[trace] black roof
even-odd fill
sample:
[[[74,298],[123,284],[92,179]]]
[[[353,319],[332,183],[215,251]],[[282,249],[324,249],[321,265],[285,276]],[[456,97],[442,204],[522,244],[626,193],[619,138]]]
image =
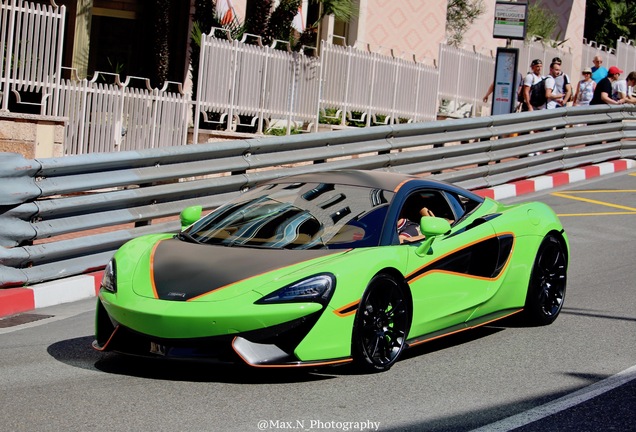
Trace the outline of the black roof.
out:
[[[330,171],[302,174],[289,176],[270,181],[266,183],[294,183],[298,182],[317,183],[319,182],[376,188],[387,190],[396,191],[402,187],[407,182],[417,181],[419,186],[441,187],[445,189],[461,189],[443,182],[419,177],[412,175],[383,171],[343,170]]]

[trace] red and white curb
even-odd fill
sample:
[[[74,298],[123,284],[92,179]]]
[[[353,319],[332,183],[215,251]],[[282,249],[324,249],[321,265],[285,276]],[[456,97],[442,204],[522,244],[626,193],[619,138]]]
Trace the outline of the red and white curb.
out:
[[[3,317],[59,304],[76,301],[96,296],[99,290],[103,272],[98,272],[90,274],[75,276],[35,285],[31,287],[0,289],[0,317]]]
[[[631,159],[622,159],[614,161],[601,163],[559,172],[528,179],[518,181],[503,185],[472,191],[483,197],[488,197],[497,200],[507,198],[554,188],[564,185],[591,179],[600,176],[631,169],[636,167],[636,161]]]
[[[103,272],[97,272],[90,274],[76,276],[39,284],[32,287],[0,289],[0,318],[49,306],[75,301],[96,296],[99,290]],[[552,188],[630,169],[636,168],[636,161],[629,159],[623,159],[614,161],[602,163],[564,171],[490,188],[481,189],[474,192],[481,196],[488,197],[498,200]]]

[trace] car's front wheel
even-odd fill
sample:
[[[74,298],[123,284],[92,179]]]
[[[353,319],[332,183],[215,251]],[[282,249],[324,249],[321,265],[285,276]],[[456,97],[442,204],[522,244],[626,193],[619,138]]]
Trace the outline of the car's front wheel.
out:
[[[388,275],[380,274],[372,279],[364,293],[357,311],[354,323],[352,351],[355,363],[363,370],[373,372],[386,371],[396,362],[405,345],[409,323],[409,304],[404,286]]]
[[[539,247],[531,275],[526,299],[525,310],[526,322],[531,325],[547,325],[552,323],[558,316],[562,308],[565,296],[567,276],[567,255],[564,244],[554,235],[547,235]]]

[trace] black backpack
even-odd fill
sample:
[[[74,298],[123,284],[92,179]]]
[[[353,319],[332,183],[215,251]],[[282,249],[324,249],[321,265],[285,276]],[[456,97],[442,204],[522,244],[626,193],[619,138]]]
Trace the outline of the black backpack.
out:
[[[534,107],[539,107],[546,104],[547,101],[546,94],[545,82],[547,78],[544,77],[539,81],[530,87],[530,104]]]

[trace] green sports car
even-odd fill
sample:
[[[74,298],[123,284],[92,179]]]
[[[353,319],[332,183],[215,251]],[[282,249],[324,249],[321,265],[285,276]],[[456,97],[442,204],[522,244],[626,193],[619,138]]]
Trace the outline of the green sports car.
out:
[[[545,203],[503,204],[449,184],[406,175],[371,171],[337,171],[291,176],[259,185],[203,217],[201,207],[190,207],[181,212],[181,233],[146,235],[123,244],[106,267],[97,303],[95,349],[144,356],[226,362],[242,362],[255,367],[290,367],[353,363],[370,372],[390,369],[404,349],[446,335],[485,324],[517,313],[530,325],[546,325],[556,320],[564,301],[569,251],[568,239],[555,213]],[[411,232],[401,235],[398,227],[407,225]]]

